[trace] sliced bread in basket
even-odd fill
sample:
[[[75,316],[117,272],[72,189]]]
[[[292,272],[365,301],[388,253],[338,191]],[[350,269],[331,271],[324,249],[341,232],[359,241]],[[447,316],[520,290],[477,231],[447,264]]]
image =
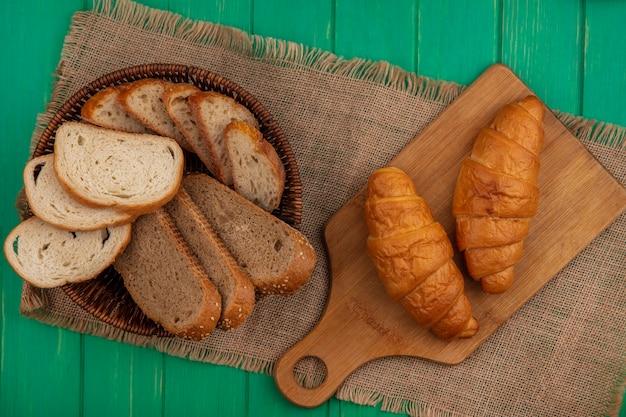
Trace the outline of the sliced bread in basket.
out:
[[[110,207],[129,214],[138,215],[152,211],[169,201],[176,193],[180,185],[184,166],[184,157],[181,147],[172,139],[154,135],[121,132],[77,122],[65,122],[57,129],[54,147],[54,168],[58,181],[68,194],[83,204],[99,207]]]
[[[177,195],[163,208],[169,213],[182,236],[198,259],[200,263],[218,289],[222,297],[222,312],[217,326],[225,331],[239,327],[252,312],[255,304],[255,288],[246,273],[240,268],[238,264],[202,213],[182,187]]]
[[[93,278],[112,264],[117,256],[122,252],[129,242],[132,228],[130,224],[90,231],[76,232],[59,229],[34,216],[17,225],[6,238],[4,244],[4,251],[6,259],[18,275],[34,286],[42,288],[50,288],[72,283],[82,282]]]
[[[164,209],[160,209],[140,217],[134,222],[132,238],[126,249],[116,260],[114,267],[119,272],[130,295],[141,310],[150,318],[175,335],[194,340],[200,340],[210,334],[215,328],[221,312],[221,297],[218,291],[176,227],[173,220]]]
[[[26,165],[23,173],[24,189],[29,207],[35,216],[48,223],[62,229],[74,231],[80,231],[93,230],[130,223],[134,220],[135,216],[106,207],[95,207],[82,204],[68,194],[58,182],[53,166],[54,154],[46,154],[32,159]]]
[[[81,115],[82,119],[95,125],[111,129],[121,130],[125,132],[140,133],[152,133],[149,128],[135,118],[124,109],[120,105],[117,100],[119,93],[126,87],[126,83],[118,86],[112,85],[101,90],[87,100],[81,109]]]
[[[242,268],[248,275],[255,286],[259,296],[275,294],[290,295],[299,290],[309,279],[313,272],[316,260],[316,253],[304,235],[276,217],[265,211],[220,182],[205,174],[195,173],[184,176],[182,186],[202,212]]]
[[[117,101],[122,108],[147,127],[158,134],[175,139],[183,149],[193,151],[176,125],[169,115],[164,104],[162,96],[166,87],[174,83],[167,81],[154,78],[147,78],[138,80],[128,83],[118,96]]]
[[[224,138],[224,130],[229,123],[234,120],[244,120],[258,129],[258,122],[252,113],[244,106],[238,103],[231,97],[212,91],[203,91],[191,95],[187,98],[187,102],[200,133],[202,141],[198,144],[206,149],[201,153],[210,155],[203,161],[213,176],[226,185],[232,185],[233,182],[228,152]]]
[[[262,208],[271,212],[279,206],[282,197],[286,175],[284,167],[276,151],[270,143],[264,139],[260,131],[249,123],[239,120],[235,120],[226,126],[224,136],[230,163],[234,189],[240,194]]]

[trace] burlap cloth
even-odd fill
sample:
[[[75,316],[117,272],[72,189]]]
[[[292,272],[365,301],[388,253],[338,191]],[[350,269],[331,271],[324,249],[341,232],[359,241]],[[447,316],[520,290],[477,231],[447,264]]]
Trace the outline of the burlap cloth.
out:
[[[32,139],[37,141],[43,127],[60,105],[80,87],[103,74],[132,65],[159,62],[191,65],[211,70],[236,82],[259,99],[280,122],[296,153],[304,186],[304,209],[302,229],[311,241],[320,257],[313,278],[300,293],[290,298],[270,297],[261,301],[243,328],[230,332],[217,331],[199,344],[178,339],[139,337],[105,325],[80,309],[59,290],[39,292],[25,286],[22,296],[22,314],[44,322],[137,345],[149,346],[172,355],[233,366],[252,371],[271,373],[275,360],[314,326],[325,306],[330,276],[321,234],[326,220],[363,186],[370,172],[390,160],[464,89],[453,83],[429,80],[379,61],[345,60],[332,54],[292,43],[252,36],[234,29],[208,23],[186,20],[179,16],[125,1],[98,1],[93,11],[76,13],[64,46],[49,110],[41,115]],[[626,376],[626,287],[624,283],[626,228],[626,213],[620,217],[463,363],[450,367],[414,358],[393,357],[373,362],[357,370],[342,386],[336,397],[364,404],[377,404],[390,411],[415,415],[556,416],[617,415]],[[558,113],[560,118],[623,185],[626,179],[625,129]],[[316,368],[305,369],[301,373],[315,375]]]

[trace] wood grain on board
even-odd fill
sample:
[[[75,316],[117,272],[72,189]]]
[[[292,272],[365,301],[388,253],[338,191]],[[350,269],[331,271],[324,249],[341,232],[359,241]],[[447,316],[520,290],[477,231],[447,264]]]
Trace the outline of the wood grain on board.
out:
[[[275,377],[278,387],[287,398],[301,406],[315,406],[327,400],[351,372],[368,361],[385,356],[402,355],[414,356],[452,365],[462,361],[475,350],[618,216],[626,209],[626,190],[593,157],[551,112],[547,111],[544,123],[545,137],[538,183],[541,195],[537,214],[533,219],[522,259],[516,266],[516,283],[502,295],[486,295],[480,289],[480,285],[466,275],[466,291],[473,305],[474,315],[481,327],[475,337],[444,342],[416,324],[400,304],[393,302],[386,293],[366,250],[367,229],[364,221],[363,206],[367,196],[365,188],[359,192],[330,219],[326,226],[325,237],[331,265],[331,285],[329,301],[323,317],[315,328],[280,359],[276,366]],[[407,172],[413,178],[419,195],[427,201],[436,220],[442,224],[454,243],[455,222],[451,212],[453,192],[462,161],[469,155],[479,129],[489,124],[500,109],[533,93],[508,67],[498,64],[490,67],[404,149],[389,163]],[[312,356],[324,361],[327,373],[324,382],[316,388],[303,388],[294,380],[293,367],[302,357]],[[457,264],[463,269],[461,256],[456,253]]]

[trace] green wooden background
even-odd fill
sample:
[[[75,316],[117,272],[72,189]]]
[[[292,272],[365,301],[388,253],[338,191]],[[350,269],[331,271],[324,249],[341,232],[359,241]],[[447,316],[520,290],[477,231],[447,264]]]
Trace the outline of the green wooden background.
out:
[[[492,63],[502,62],[510,66],[551,108],[626,126],[626,30],[626,0],[497,0],[485,1],[391,0],[369,1],[345,0],[140,0],[142,4],[173,11],[187,17],[222,23],[256,34],[290,40],[332,51],[341,56],[385,60],[426,76],[468,84]],[[18,312],[21,283],[3,257],[0,279],[0,416],[288,416],[368,416],[389,415],[375,408],[332,400],[317,409],[299,409],[282,398],[270,376],[244,372],[232,368],[192,362],[145,349],[67,331],[22,318]],[[2,240],[18,220],[12,203],[22,183],[21,176],[37,114],[43,111],[52,91],[53,75],[73,12],[92,8],[92,0],[4,0],[0,12],[0,40],[2,47],[0,118],[1,164],[2,169],[1,230]]]

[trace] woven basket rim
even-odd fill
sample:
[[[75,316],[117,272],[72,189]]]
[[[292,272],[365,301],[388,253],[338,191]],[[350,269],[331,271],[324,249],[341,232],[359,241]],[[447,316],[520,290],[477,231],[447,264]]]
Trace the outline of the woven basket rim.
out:
[[[275,148],[284,165],[286,173],[285,190],[279,208],[271,213],[296,229],[300,227],[302,212],[302,185],[296,160],[293,151],[278,122],[259,100],[240,86],[228,79],[211,71],[188,65],[176,64],[153,63],[133,66],[116,70],[97,78],[75,92],[57,111],[46,126],[37,143],[31,156],[34,157],[53,152],[55,134],[60,125],[68,121],[81,121],[80,110],[86,101],[99,91],[112,85],[117,85],[145,78],[154,78],[195,85],[202,90],[216,91],[229,96],[249,109],[258,120],[263,137]],[[65,285],[61,287],[65,294],[83,309],[103,322],[126,331],[140,335],[166,337],[173,336],[158,324],[146,317],[128,294],[118,273],[111,266],[95,278],[85,282]],[[197,161],[187,163],[186,172],[202,170],[203,165]],[[186,160],[193,160],[195,156],[186,152]]]

